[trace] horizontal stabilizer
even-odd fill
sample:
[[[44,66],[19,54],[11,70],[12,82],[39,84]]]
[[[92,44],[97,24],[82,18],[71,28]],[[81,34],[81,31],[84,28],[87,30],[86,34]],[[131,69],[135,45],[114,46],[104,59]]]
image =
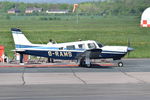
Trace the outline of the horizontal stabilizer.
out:
[[[21,32],[21,30],[17,28],[11,28],[11,31],[16,31]]]

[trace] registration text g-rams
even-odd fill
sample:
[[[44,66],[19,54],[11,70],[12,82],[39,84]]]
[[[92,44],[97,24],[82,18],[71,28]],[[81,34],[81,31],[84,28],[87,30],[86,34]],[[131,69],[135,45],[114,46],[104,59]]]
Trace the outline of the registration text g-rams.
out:
[[[72,53],[71,52],[63,51],[48,51],[48,55],[51,56],[64,57],[72,57]]]

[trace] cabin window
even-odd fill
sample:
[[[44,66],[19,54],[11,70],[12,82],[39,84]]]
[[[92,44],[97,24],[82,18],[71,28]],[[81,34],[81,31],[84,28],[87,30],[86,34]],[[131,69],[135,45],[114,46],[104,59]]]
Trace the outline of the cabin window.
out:
[[[93,49],[91,48],[96,48],[96,45],[93,43],[88,43],[88,48]]]
[[[85,49],[85,48],[84,44],[80,44],[78,45],[79,49]]]
[[[75,45],[69,45],[71,46],[66,46],[67,50],[75,50]]]
[[[60,47],[59,50],[63,50],[63,47]]]

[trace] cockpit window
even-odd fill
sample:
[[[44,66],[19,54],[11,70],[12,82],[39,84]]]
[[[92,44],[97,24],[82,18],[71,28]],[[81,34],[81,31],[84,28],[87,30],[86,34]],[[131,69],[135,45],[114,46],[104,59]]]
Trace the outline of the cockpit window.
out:
[[[88,48],[93,49],[91,48],[96,48],[96,45],[93,43],[88,43]]]
[[[104,46],[100,43],[98,42],[97,42],[97,44],[100,48]]]

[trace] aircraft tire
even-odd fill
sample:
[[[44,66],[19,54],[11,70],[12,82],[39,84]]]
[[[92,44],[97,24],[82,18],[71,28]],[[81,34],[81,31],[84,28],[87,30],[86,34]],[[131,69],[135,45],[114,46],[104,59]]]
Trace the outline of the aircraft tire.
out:
[[[86,67],[85,61],[81,61],[79,65],[81,67]]]
[[[82,62],[78,65],[81,67],[85,67],[90,68],[91,67],[91,63],[87,65],[86,63],[85,65],[85,61]]]
[[[86,63],[86,66],[88,68],[89,68],[93,65],[91,63],[87,65]]]
[[[123,67],[123,62],[118,62],[118,67]]]

